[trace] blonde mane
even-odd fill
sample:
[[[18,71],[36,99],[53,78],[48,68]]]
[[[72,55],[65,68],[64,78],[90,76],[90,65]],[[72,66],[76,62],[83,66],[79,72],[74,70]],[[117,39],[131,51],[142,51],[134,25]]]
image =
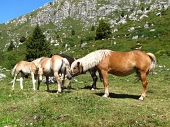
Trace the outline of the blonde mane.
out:
[[[39,62],[40,62],[42,58],[45,58],[43,57],[39,58],[38,58],[32,61],[36,66],[37,68],[39,64]]]
[[[83,71],[87,71],[88,69],[93,67],[97,65],[103,58],[108,56],[113,51],[109,50],[98,50],[93,52],[92,52],[81,58],[76,60],[76,61],[73,62],[71,67],[74,67],[77,62],[80,62],[80,65],[83,66]]]

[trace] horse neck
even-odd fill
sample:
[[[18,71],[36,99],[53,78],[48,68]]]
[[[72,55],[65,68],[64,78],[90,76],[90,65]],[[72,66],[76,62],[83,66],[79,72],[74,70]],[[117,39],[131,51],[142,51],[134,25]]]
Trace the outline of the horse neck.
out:
[[[44,57],[42,57],[37,59],[33,61],[32,62],[36,65],[34,66],[38,67],[40,62]]]
[[[34,72],[38,70],[38,65],[37,65],[33,62],[31,62],[30,65],[31,70]]]
[[[101,60],[109,55],[110,55],[111,51],[112,50],[99,50],[95,51],[91,53],[80,59],[81,63],[82,61],[83,71],[86,71],[91,68],[96,66]]]

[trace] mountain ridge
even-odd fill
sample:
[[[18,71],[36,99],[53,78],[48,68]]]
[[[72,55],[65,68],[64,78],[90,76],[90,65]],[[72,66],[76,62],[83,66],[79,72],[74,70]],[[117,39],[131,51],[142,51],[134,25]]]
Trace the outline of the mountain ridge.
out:
[[[21,44],[19,40],[21,36],[25,36],[27,38],[31,33],[35,25],[38,24],[44,28],[44,35],[45,33],[48,41],[49,39],[51,43],[56,42],[56,46],[59,41],[51,34],[55,33],[59,33],[61,37],[65,38],[71,35],[67,34],[73,29],[80,31],[76,33],[81,33],[81,31],[86,31],[90,29],[91,26],[98,26],[98,20],[103,19],[107,20],[111,25],[113,32],[119,31],[115,26],[122,24],[126,24],[127,20],[138,21],[142,20],[144,18],[148,18],[147,13],[154,11],[158,12],[155,14],[161,16],[161,14],[159,11],[168,9],[170,4],[170,0],[168,2],[163,0],[147,0],[143,1],[139,0],[126,0],[126,2],[121,0],[107,0],[103,1],[91,0],[84,0],[80,1],[70,0],[65,1],[63,0],[55,0],[52,2],[50,2],[42,6],[36,10],[25,15],[23,15],[4,24],[0,24],[1,44],[1,50],[5,51],[9,45],[12,40],[17,48]],[[45,28],[47,24],[49,27]],[[72,22],[69,22],[71,18]],[[76,22],[76,25],[73,23]]]

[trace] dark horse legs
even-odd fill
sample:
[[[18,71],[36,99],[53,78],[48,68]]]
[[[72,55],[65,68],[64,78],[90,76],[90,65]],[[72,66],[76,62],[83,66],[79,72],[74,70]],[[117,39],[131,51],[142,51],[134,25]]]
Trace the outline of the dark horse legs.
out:
[[[94,67],[92,68],[91,68],[88,70],[93,80],[92,89],[92,90],[96,89],[96,83],[98,79],[97,75],[96,74],[97,69],[98,68]]]
[[[97,89],[96,88],[96,83],[98,79],[97,75],[96,74],[97,69],[98,68],[94,67],[92,68],[91,68],[88,70],[93,80],[92,87],[91,85],[91,90]],[[69,80],[69,83],[67,87],[69,89],[71,89],[71,82]]]

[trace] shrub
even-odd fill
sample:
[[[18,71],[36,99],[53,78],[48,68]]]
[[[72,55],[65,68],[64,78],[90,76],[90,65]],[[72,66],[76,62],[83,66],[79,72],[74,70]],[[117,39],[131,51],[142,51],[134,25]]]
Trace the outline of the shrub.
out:
[[[111,28],[110,27],[111,25],[103,20],[100,20],[99,25],[96,30],[96,40],[97,40],[105,39],[106,37],[106,39],[111,37]]]
[[[26,41],[26,39],[23,35],[20,39],[21,44],[22,43]]]

